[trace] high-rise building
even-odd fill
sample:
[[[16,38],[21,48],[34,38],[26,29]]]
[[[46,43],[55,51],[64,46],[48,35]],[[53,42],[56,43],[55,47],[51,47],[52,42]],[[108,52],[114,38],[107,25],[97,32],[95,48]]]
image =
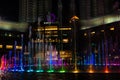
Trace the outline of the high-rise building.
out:
[[[79,15],[80,19],[91,19],[92,18],[101,16],[112,13],[112,8],[113,4],[111,3],[114,1],[110,0],[80,0],[78,1],[79,5],[79,11],[80,17]]]
[[[22,22],[33,22],[37,21],[37,19],[38,17],[48,13],[51,9],[51,0],[20,0],[19,3],[20,3],[19,12],[19,21]]]

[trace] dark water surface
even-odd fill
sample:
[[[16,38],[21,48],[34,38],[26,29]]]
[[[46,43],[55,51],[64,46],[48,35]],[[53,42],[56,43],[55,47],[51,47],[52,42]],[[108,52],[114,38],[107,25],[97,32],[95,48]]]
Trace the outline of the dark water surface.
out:
[[[92,74],[88,73],[75,73],[77,74],[71,73],[5,73],[0,80],[120,80],[120,73],[106,73],[108,74],[104,73],[90,73]]]

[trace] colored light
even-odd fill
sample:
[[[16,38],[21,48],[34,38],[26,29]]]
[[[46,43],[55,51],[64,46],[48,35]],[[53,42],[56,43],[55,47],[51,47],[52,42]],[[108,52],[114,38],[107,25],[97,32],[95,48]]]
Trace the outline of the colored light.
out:
[[[90,73],[94,73],[94,71],[92,70],[87,71]]]
[[[12,69],[14,70],[10,70],[14,72],[19,71],[16,69]]]
[[[21,72],[26,70],[22,69],[18,71],[20,71]]]
[[[105,71],[105,73],[109,73],[108,67],[106,66],[104,73]]]
[[[27,70],[27,72],[33,72],[32,68],[31,70]]]
[[[0,45],[0,48],[3,48],[3,45]]]
[[[65,73],[67,71],[63,70],[58,71],[61,73]]]
[[[90,73],[94,73],[93,66],[94,65],[90,65],[89,67],[89,71],[88,72]]]
[[[109,71],[107,70],[105,70],[105,73],[109,73]]]
[[[111,27],[110,30],[115,30],[114,27]]]
[[[71,72],[75,73],[79,73],[81,71],[77,70],[75,70]]]
[[[27,70],[27,72],[32,72],[28,70]]]
[[[46,72],[50,73],[54,72],[54,70],[49,70]]]
[[[8,69],[8,71],[18,72],[22,72],[26,70],[22,69]]]
[[[109,73],[109,70],[107,69],[103,72],[108,73]]]
[[[36,70],[36,72],[45,72],[42,70]]]

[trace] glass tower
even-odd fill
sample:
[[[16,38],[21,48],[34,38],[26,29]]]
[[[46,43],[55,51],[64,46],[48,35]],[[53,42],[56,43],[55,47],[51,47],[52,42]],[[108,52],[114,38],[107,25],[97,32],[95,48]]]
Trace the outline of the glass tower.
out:
[[[51,9],[51,5],[52,1],[50,0],[19,0],[19,21],[22,22],[34,22],[38,20],[36,19],[40,16],[47,14]]]
[[[79,11],[80,17],[79,15],[80,19],[90,19],[96,17],[102,16],[108,14],[110,14],[112,10],[112,2],[114,1],[110,0],[80,0],[78,1],[79,5]]]

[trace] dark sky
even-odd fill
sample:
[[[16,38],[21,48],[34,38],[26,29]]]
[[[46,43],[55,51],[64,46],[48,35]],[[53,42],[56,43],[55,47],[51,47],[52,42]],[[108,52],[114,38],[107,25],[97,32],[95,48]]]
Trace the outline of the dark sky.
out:
[[[19,0],[1,0],[0,5],[0,16],[4,17],[6,21],[7,20],[9,20],[12,21],[10,20],[14,21],[18,21],[18,17],[19,11],[18,12],[19,8]],[[63,2],[64,3],[62,4],[66,6],[63,6],[64,10],[63,8],[63,14],[65,15],[69,14],[64,12],[67,11],[67,13],[69,9],[68,5],[66,5],[67,4],[71,1],[69,0],[67,0]],[[56,4],[53,11],[55,11],[55,12],[57,15],[57,11],[55,10],[56,8],[55,7],[57,6],[57,2],[55,2]],[[57,0],[52,0],[55,1]],[[68,3],[66,3],[66,2],[67,2]],[[66,17],[67,17],[67,16],[66,15]]]
[[[5,20],[12,20],[12,21],[18,21],[18,14],[19,14],[19,0],[1,0],[1,2],[0,2],[0,16],[4,17],[5,18]],[[68,13],[70,9],[69,5],[70,6],[69,3],[70,3],[70,0],[62,0],[63,3],[63,7],[64,9],[63,9],[63,15],[65,15],[66,16],[66,19],[68,17]],[[53,0],[54,2],[53,4],[55,4],[55,6],[53,10],[54,13],[57,14],[57,10],[56,9],[57,7],[56,7],[57,6],[57,1],[56,0]],[[55,3],[56,3],[56,4]],[[55,8],[56,7],[56,8]]]
[[[19,11],[18,12],[19,8],[19,0],[1,0],[0,3],[0,16],[2,16],[7,20],[18,21],[18,17]],[[68,15],[68,13],[70,9],[69,5],[68,5],[70,2],[70,0],[62,0],[63,2],[63,6],[64,10],[63,8],[63,14],[66,15]],[[120,0],[114,0],[112,1],[116,1],[120,2]],[[56,7],[57,5],[57,1],[55,6]],[[58,13],[56,12],[55,12],[56,14]],[[55,1],[57,0],[52,0]],[[55,11],[57,10],[52,10]],[[76,0],[76,1],[77,1],[78,0]],[[57,8],[55,8],[55,9],[56,9]],[[67,17],[68,16],[66,16],[66,17]]]
[[[18,20],[18,11],[19,5],[18,1],[20,0],[1,0],[0,3],[0,16],[4,17],[6,21],[7,20],[16,21]]]

